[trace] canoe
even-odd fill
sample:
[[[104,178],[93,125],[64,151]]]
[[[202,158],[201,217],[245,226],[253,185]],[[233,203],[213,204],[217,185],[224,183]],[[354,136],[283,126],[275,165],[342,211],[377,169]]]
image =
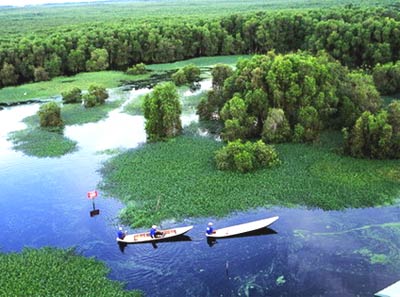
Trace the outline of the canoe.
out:
[[[188,226],[184,227],[180,227],[171,229],[161,230],[159,230],[164,232],[164,235],[161,237],[153,238],[150,236],[150,232],[147,232],[131,234],[126,235],[124,239],[116,238],[117,241],[123,243],[138,243],[153,242],[160,241],[168,239],[185,234],[187,232],[193,228],[193,226]]]
[[[268,227],[270,225],[279,219],[279,216],[275,216],[270,218],[254,221],[242,224],[232,226],[215,230],[214,233],[210,234],[206,234],[207,237],[218,238],[233,236],[253,231]]]

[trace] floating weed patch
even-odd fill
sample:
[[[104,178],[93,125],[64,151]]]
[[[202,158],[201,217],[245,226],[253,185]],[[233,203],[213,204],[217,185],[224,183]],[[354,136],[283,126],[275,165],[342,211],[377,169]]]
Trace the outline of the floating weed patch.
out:
[[[167,142],[146,144],[137,149],[128,151],[109,160],[102,168],[103,182],[100,187],[110,196],[118,197],[126,203],[133,201],[142,201],[141,206],[128,204],[123,213],[124,222],[134,226],[147,226],[166,219],[181,219],[187,217],[222,216],[234,211],[242,211],[251,208],[273,205],[288,206],[301,205],[329,210],[335,210],[350,207],[364,207],[393,202],[400,190],[400,183],[380,174],[375,175],[378,169],[387,170],[400,166],[400,161],[387,162],[383,161],[371,162],[355,159],[347,159],[353,166],[336,166],[341,157],[332,151],[332,146],[297,144],[281,144],[276,146],[283,164],[275,168],[259,170],[255,172],[244,174],[233,172],[224,172],[216,170],[214,163],[214,154],[223,144],[206,137],[182,136]],[[327,167],[331,168],[328,176],[325,171]]]
[[[20,151],[24,152],[26,155],[40,157],[57,157],[73,152],[76,148],[77,143],[63,136],[62,132],[56,132],[48,130],[43,128],[38,127],[36,128],[28,128],[23,130],[17,131],[10,133],[9,138],[13,143],[13,148]]]
[[[74,250],[70,249],[65,250],[50,248],[43,248],[38,250],[34,249],[25,249],[20,253],[0,253],[0,269],[2,272],[0,276],[0,295],[3,296],[137,296],[142,296],[141,291],[123,291],[123,284],[116,281],[112,281],[106,278],[108,271],[107,267],[102,263],[92,258],[87,258],[77,255]]]
[[[118,108],[121,104],[123,100],[116,100],[114,101],[108,101],[104,104],[89,108],[86,108],[80,104],[67,104],[62,107],[61,112],[61,116],[66,126],[67,125],[79,125],[91,122],[96,122],[106,118],[108,113],[112,110]]]

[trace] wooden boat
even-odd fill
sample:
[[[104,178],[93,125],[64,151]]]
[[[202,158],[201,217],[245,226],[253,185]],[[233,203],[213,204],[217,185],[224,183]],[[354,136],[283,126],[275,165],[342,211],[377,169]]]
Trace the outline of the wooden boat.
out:
[[[150,236],[150,232],[146,232],[126,235],[124,239],[117,238],[116,240],[119,242],[124,243],[138,243],[153,242],[160,241],[168,239],[185,234],[187,232],[193,228],[193,226],[188,226],[184,227],[172,228],[174,229],[159,230],[164,232],[163,236],[153,238]]]
[[[210,234],[206,234],[207,237],[218,238],[233,236],[253,231],[268,227],[270,225],[279,219],[279,216],[275,216],[270,218],[254,221],[242,224],[232,226],[215,230],[214,233]]]

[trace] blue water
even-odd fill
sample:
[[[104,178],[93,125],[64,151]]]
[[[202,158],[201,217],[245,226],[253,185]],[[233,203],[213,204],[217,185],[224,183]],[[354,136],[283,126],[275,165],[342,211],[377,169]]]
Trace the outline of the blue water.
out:
[[[156,247],[149,244],[119,246],[115,241],[119,211],[124,207],[118,200],[99,196],[95,201],[95,207],[100,210],[99,216],[91,217],[92,203],[86,196],[87,191],[95,189],[101,179],[98,171],[109,155],[98,153],[107,149],[117,149],[134,148],[145,141],[143,117],[123,114],[118,110],[112,112],[104,121],[66,128],[65,134],[78,142],[79,149],[74,153],[58,158],[43,158],[29,157],[13,150],[7,138],[8,133],[23,128],[22,119],[37,112],[38,104],[8,108],[0,111],[0,250],[4,252],[17,252],[26,247],[40,248],[44,246],[67,247],[76,247],[77,251],[85,256],[93,256],[107,264],[110,269],[109,278],[124,281],[127,289],[141,289],[149,296],[342,296],[372,296],[375,292],[400,279],[400,208],[396,206],[328,212],[318,210],[273,208],[251,210],[245,213],[236,213],[224,218],[189,218],[180,222],[169,221],[161,223],[163,228],[175,226],[194,225],[194,229],[178,241],[158,243]],[[248,236],[223,239],[211,244],[205,239],[204,230],[210,219],[217,228],[277,215],[281,218],[266,231]],[[195,116],[189,115],[183,120],[187,125]],[[144,230],[128,230],[135,233]]]

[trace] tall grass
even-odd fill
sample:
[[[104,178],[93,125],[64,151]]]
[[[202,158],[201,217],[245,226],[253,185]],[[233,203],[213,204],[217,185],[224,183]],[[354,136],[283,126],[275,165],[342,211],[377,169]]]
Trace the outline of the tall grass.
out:
[[[223,144],[208,138],[183,136],[165,143],[146,144],[138,149],[126,152],[109,160],[102,169],[103,179],[101,187],[106,194],[119,198],[127,204],[121,215],[123,221],[134,226],[147,226],[166,219],[205,216],[224,216],[231,212],[272,205],[289,206],[302,206],[332,210],[356,207],[367,207],[392,203],[400,191],[400,161],[359,160],[339,155],[336,151],[339,146],[340,135],[336,133],[327,133],[319,145],[293,144],[283,144],[276,146],[283,164],[279,167],[245,174],[217,171],[214,165],[214,153]]]
[[[52,248],[43,248],[38,250],[32,249],[25,249],[20,253],[0,253],[0,269],[2,272],[0,275],[0,295],[3,296],[138,296],[142,296],[141,291],[124,291],[121,283],[107,279],[106,276],[109,270],[104,264],[92,258],[85,258],[76,254],[72,249],[63,250]]]

